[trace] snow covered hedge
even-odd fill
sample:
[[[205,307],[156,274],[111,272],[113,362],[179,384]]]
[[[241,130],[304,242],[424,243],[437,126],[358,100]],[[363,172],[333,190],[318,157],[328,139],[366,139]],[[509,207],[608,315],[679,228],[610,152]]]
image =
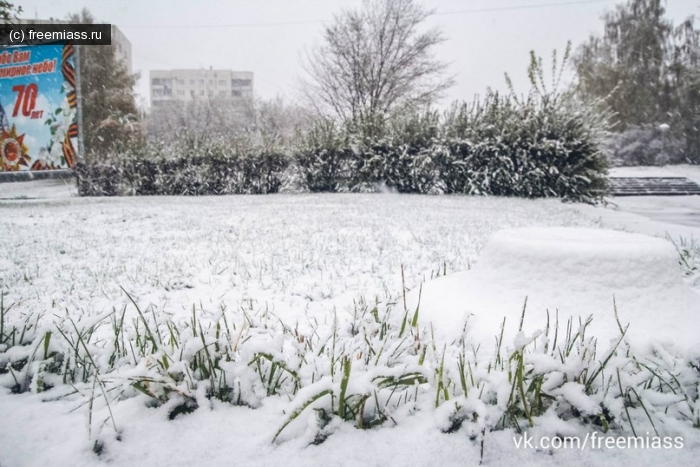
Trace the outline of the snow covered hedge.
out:
[[[527,197],[556,197],[587,201],[594,200],[604,194],[607,187],[607,162],[600,145],[600,126],[593,115],[584,108],[576,109],[566,101],[547,100],[535,94],[521,100],[513,96],[490,93],[482,102],[456,104],[446,114],[409,112],[395,116],[387,122],[342,127],[328,122],[321,122],[309,133],[295,153],[295,162],[309,191],[366,191],[382,184],[404,193],[456,193]]]
[[[235,194],[263,194],[277,192],[282,184],[284,171],[289,164],[289,158],[279,151],[256,148],[242,150],[214,143],[195,152],[185,149],[152,145],[130,151],[123,155],[110,157],[102,161],[76,164],[74,172],[78,180],[79,194],[83,196],[149,195],[212,195]]]
[[[383,121],[344,123],[321,119],[288,147],[206,143],[195,152],[177,144],[167,147],[151,144],[103,161],[79,165],[76,169],[81,195],[116,195],[135,194],[192,195],[278,192],[283,185],[288,191],[335,192],[359,192],[374,191],[383,186],[402,193],[448,193],[527,197],[557,197],[580,201],[594,201],[604,195],[607,187],[607,160],[600,147],[602,125],[599,117],[584,106],[575,106],[570,100],[532,93],[527,98],[489,93],[482,102],[456,104],[447,113],[412,111],[401,112]]]

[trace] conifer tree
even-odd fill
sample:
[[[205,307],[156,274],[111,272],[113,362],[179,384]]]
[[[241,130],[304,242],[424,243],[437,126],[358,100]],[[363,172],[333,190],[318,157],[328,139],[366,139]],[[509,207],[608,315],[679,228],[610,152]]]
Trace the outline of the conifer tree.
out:
[[[138,123],[138,112],[135,100],[134,91],[137,75],[129,73],[125,65],[117,58],[113,46],[104,46],[91,45],[80,47],[80,60],[83,136],[84,146],[88,157],[101,155],[123,149],[125,144],[138,137],[140,131]],[[81,13],[69,16],[70,23],[94,24],[96,20],[87,9],[83,9]]]

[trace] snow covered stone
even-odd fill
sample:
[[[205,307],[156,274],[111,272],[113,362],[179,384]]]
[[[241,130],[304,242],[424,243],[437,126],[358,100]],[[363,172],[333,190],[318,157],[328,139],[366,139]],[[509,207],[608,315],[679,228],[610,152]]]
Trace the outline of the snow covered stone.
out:
[[[625,337],[633,344],[644,345],[654,342],[669,343],[682,348],[693,347],[700,344],[700,295],[683,283],[677,252],[671,242],[649,236],[599,229],[549,227],[545,228],[522,228],[503,230],[493,235],[482,252],[475,267],[468,271],[452,274],[423,284],[420,302],[420,317],[423,322],[432,321],[438,335],[450,339],[459,336],[466,323],[467,336],[474,345],[482,344],[482,349],[491,351],[505,316],[504,345],[511,345],[516,335],[526,297],[527,305],[523,328],[524,335],[529,336],[546,327],[548,311],[551,329],[558,315],[560,337],[565,332],[568,320],[573,318],[573,332],[592,314],[593,320],[586,332],[586,337],[597,337],[599,344],[619,339],[620,331],[615,314],[615,303],[621,325],[630,327]],[[419,298],[416,291],[409,295],[410,306],[415,307]]]

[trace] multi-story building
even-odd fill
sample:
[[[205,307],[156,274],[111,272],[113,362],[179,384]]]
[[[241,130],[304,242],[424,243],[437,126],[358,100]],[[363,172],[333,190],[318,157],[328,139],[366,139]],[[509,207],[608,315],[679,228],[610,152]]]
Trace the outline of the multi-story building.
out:
[[[224,98],[243,99],[251,99],[253,95],[253,72],[225,70],[215,70],[211,69],[204,69],[150,70],[150,90],[151,106],[155,108],[174,101],[186,102],[201,99],[220,99]]]
[[[132,54],[131,43],[116,25],[112,24],[111,27],[111,41],[116,57],[124,63],[130,75],[132,72]]]

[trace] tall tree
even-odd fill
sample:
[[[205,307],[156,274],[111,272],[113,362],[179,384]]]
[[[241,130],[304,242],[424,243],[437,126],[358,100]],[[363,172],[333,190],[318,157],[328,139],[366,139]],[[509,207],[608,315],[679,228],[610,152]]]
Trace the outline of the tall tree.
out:
[[[697,152],[700,159],[698,104],[700,100],[698,78],[700,74],[700,33],[694,26],[694,19],[691,17],[677,27],[665,16],[664,2],[660,0],[629,0],[602,16],[605,26],[603,36],[592,36],[577,51],[573,59],[578,78],[578,92],[583,98],[600,100],[615,113],[619,132],[631,126],[669,124],[674,134],[686,141],[688,157]]]
[[[677,117],[686,142],[686,159],[696,163],[700,163],[700,31],[694,27],[694,18],[690,18],[674,29],[672,47],[672,63],[671,68],[672,76],[678,90],[677,95],[678,104]]]
[[[6,0],[0,0],[0,21],[6,21],[8,22],[17,19],[17,17],[22,11],[22,7],[14,4]]]
[[[138,113],[133,90],[138,76],[129,73],[125,65],[118,59],[112,46],[89,45],[80,47],[80,58],[83,136],[86,152],[97,155],[121,149],[124,143],[135,137],[140,132],[136,121]],[[83,9],[81,13],[70,15],[69,20],[72,23],[93,24],[97,21],[87,9]]]
[[[672,30],[672,24],[663,17],[664,9],[660,0],[632,0],[626,4],[617,6],[615,10],[604,14],[605,29],[602,37],[593,36],[580,48],[574,57],[574,61],[579,79],[580,92],[587,97],[597,98],[609,96],[607,102],[614,110],[623,125],[649,122],[662,116],[668,105],[660,96],[665,93],[664,72],[667,41]]]
[[[22,7],[6,0],[0,0],[0,33],[3,37],[7,37],[11,28],[9,25],[14,23],[18,19],[18,15],[22,12]]]
[[[324,113],[332,113],[343,119],[353,120],[383,117],[401,106],[428,104],[440,96],[454,81],[446,75],[447,65],[434,57],[434,48],[446,39],[438,29],[420,30],[431,12],[424,9],[413,0],[364,0],[361,8],[342,11],[324,31],[323,42],[307,54],[305,66],[310,79],[306,81],[304,91],[310,103]]]

